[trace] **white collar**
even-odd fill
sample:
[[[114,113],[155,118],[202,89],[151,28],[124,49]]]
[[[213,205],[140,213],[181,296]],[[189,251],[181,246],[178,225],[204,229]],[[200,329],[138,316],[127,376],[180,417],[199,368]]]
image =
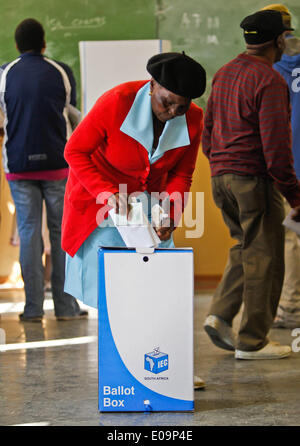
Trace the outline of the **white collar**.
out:
[[[159,139],[158,146],[151,157],[154,136],[153,133],[153,125],[151,101],[149,94],[150,90],[150,82],[147,82],[137,93],[134,101],[126,117],[121,126],[120,130],[138,141],[141,145],[145,147],[149,154],[149,158],[151,162],[154,162],[160,158],[166,151],[181,147],[190,145],[190,140],[185,115],[179,116],[166,122],[164,129]]]

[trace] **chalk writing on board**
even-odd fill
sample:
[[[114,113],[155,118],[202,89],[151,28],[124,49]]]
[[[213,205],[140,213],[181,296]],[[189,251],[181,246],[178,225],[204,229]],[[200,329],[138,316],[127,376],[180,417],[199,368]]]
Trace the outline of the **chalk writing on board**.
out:
[[[58,19],[47,16],[46,19],[46,26],[52,31],[56,31],[61,30],[66,31],[74,29],[89,28],[96,28],[104,26],[106,23],[106,18],[105,16],[89,18],[90,19],[83,19],[75,18],[67,24],[63,23]]]
[[[158,20],[163,20],[167,18],[167,13],[172,12],[170,11],[175,8],[172,5],[166,6],[165,7],[163,0],[156,0],[155,9],[155,15],[157,16]]]
[[[207,17],[207,27],[210,29],[214,28],[217,29],[220,27],[220,21],[219,17],[215,16],[216,17]]]
[[[219,41],[216,35],[207,35],[206,38],[206,43],[208,44],[212,44],[219,45]]]
[[[170,12],[173,8],[173,6],[169,6],[163,9],[160,5],[156,5],[155,11],[155,15],[160,19],[164,18],[165,17],[167,12]]]
[[[180,23],[180,27],[184,30],[190,31],[191,29],[195,29],[197,32],[197,40],[203,44],[214,45],[219,45],[219,40],[217,34],[220,27],[220,20],[218,16],[209,16],[207,17],[201,14],[197,13],[193,13],[183,12]],[[185,36],[185,43],[187,43],[189,39]]]
[[[207,17],[203,17],[201,14],[197,13],[190,13],[184,12],[182,15],[181,22],[181,26],[184,27],[192,27],[190,26],[197,28],[204,27],[208,29],[218,29],[220,26],[220,21],[219,17],[216,16],[212,17],[211,16]]]

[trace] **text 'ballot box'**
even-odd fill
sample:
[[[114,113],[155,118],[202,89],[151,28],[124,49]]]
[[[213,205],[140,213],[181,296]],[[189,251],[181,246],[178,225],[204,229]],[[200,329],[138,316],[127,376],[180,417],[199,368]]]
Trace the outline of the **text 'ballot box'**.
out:
[[[99,274],[98,281],[99,307],[99,411],[192,411],[194,407],[193,374],[193,306],[194,287],[193,270],[193,252],[191,248],[173,249],[159,249],[99,248],[98,255]]]

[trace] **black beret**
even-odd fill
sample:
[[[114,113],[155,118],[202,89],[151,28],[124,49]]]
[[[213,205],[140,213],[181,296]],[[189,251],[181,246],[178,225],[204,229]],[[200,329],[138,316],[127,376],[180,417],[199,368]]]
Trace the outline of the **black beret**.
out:
[[[281,13],[275,10],[262,10],[248,16],[241,21],[240,27],[244,29],[244,36],[246,43],[251,44],[261,44],[274,39],[285,31],[293,29],[284,24]]]
[[[168,53],[162,53],[152,56],[147,63],[147,70],[159,84],[168,90],[178,95],[191,99],[199,97],[204,93],[206,86],[206,73],[203,67],[197,62],[183,53],[170,52]]]

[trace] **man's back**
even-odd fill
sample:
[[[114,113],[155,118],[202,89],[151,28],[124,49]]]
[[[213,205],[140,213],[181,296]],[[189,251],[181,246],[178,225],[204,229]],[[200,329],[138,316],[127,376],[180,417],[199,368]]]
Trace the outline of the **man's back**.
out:
[[[240,55],[220,69],[213,79],[212,92],[207,105],[206,122],[206,130],[203,137],[204,152],[209,155],[213,176],[228,172],[240,174],[265,176],[267,172],[268,155],[276,148],[279,152],[285,150],[289,143],[290,134],[288,90],[283,79],[272,67],[269,63],[245,54]]]
[[[300,179],[300,121],[299,117],[300,111],[300,38],[294,37],[290,37],[286,39],[286,49],[281,60],[274,65],[276,69],[285,79],[289,87],[292,110],[291,121],[293,137],[293,142],[292,147],[294,159],[294,164],[297,177]]]
[[[46,58],[41,54],[33,52],[27,52],[11,63],[4,65],[1,80],[1,84],[4,92],[2,105],[6,115],[4,150],[5,169],[6,173],[13,172],[13,173],[57,169],[68,167],[62,155],[67,138],[67,118],[65,109],[67,102],[75,103],[75,82],[70,69],[65,65]]]

